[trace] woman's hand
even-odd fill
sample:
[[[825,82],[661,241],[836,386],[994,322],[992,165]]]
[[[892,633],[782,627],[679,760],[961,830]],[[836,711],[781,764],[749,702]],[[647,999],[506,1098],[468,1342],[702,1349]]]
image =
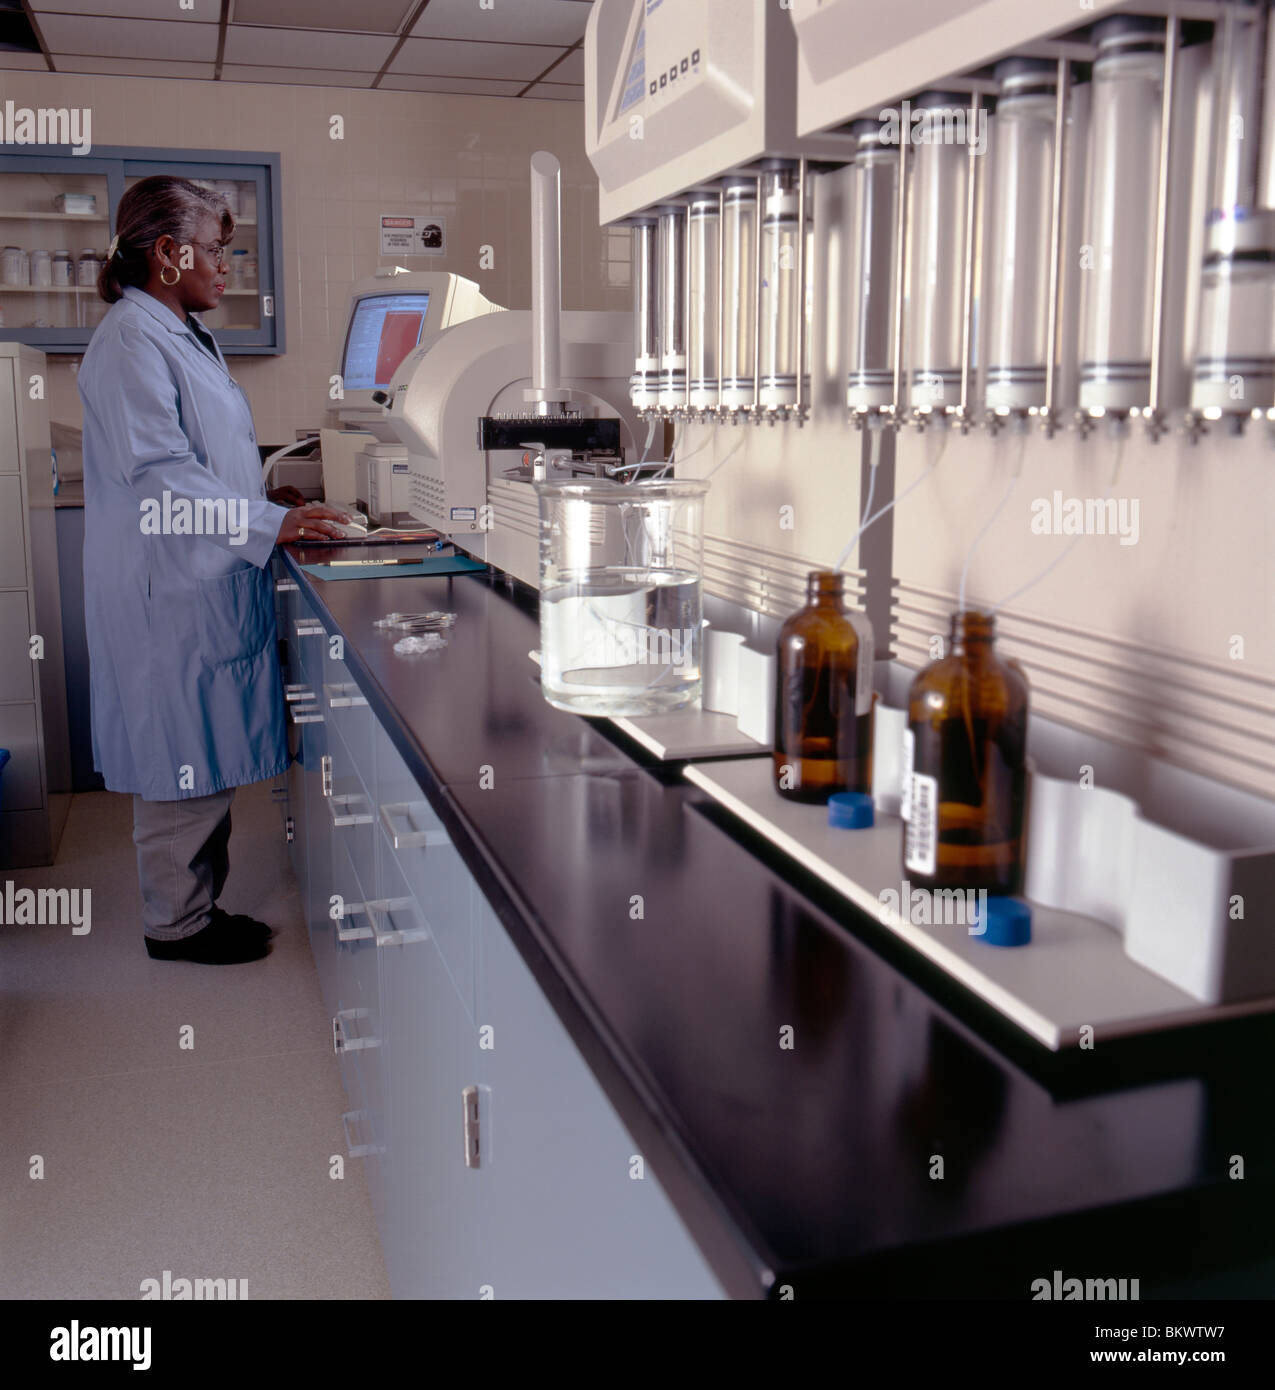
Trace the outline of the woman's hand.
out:
[[[345,539],[345,533],[331,522],[349,523],[352,519],[348,513],[319,503],[312,503],[288,510],[275,542],[281,545],[314,538]]]
[[[267,497],[270,502],[290,508],[305,506],[307,501],[303,493],[293,485],[286,485],[281,487],[268,490]]]

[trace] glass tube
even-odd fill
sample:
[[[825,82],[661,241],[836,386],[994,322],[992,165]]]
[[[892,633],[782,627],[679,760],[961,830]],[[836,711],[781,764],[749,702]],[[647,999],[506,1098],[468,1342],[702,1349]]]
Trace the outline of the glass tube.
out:
[[[895,231],[899,158],[897,145],[880,144],[881,122],[869,120],[855,123],[852,129],[860,141],[853,161],[850,200],[851,237],[847,305],[849,327],[847,403],[851,410],[887,406],[893,401]]]
[[[992,134],[992,189],[988,288],[986,292],[988,333],[986,359],[985,401],[988,409],[1025,409],[1044,405],[1049,323],[1052,185],[1057,84],[1057,66],[1048,60],[1010,59],[997,65],[994,74],[1001,87]]]
[[[723,267],[723,351],[721,405],[731,408],[751,407],[754,403],[755,385],[754,345],[756,328],[754,291],[757,224],[756,183],[751,178],[725,181],[722,253]]]
[[[969,154],[966,142],[946,139],[949,130],[963,130],[969,107],[960,95],[932,91],[916,99],[913,110],[930,113],[912,133],[911,238],[909,277],[909,317],[910,403],[914,409],[941,411],[959,405],[963,332],[966,207]]]
[[[1215,98],[1213,114],[1213,172],[1201,283],[1198,331],[1191,397],[1193,410],[1241,412],[1275,407],[1275,213],[1254,206],[1257,195],[1262,66],[1265,53],[1265,10],[1261,5],[1229,5],[1215,26],[1212,56]]]
[[[716,407],[719,401],[718,377],[720,221],[719,194],[714,191],[692,195],[689,211],[689,240],[688,293],[690,316],[688,347],[691,407],[698,410]]]
[[[1149,403],[1155,266],[1155,244],[1164,44],[1164,21],[1134,17],[1118,17],[1098,24],[1093,31],[1099,54],[1093,68],[1093,99],[1084,248],[1089,260],[1082,264],[1082,318],[1079,402],[1082,409],[1129,409]]]
[[[806,307],[801,291],[798,213],[799,209],[798,178],[796,167],[786,166],[768,171],[763,178],[764,202],[761,230],[762,277],[760,299],[760,404],[769,408],[797,403],[798,316]]]
[[[630,379],[630,396],[632,404],[639,409],[654,408],[658,403],[658,376],[660,365],[658,326],[659,279],[656,223],[654,219],[640,219],[632,225],[632,249],[634,308],[634,372]]]
[[[658,403],[663,409],[680,407],[686,404],[685,283],[685,245],[686,209],[682,207],[664,207],[659,210],[658,236],[659,276],[659,340],[661,348]]]

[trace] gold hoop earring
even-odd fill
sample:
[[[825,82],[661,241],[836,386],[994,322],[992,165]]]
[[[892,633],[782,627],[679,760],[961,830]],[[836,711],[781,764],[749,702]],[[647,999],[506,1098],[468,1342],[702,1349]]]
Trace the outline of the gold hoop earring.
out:
[[[171,287],[177,284],[180,279],[181,272],[177,267],[170,265],[165,265],[161,270],[160,277],[161,283],[167,287]],[[174,279],[170,281],[165,278],[166,272],[171,269],[174,273]]]

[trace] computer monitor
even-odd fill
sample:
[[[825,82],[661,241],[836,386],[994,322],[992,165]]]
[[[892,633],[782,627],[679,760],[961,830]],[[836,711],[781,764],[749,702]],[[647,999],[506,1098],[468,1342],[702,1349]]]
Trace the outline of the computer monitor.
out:
[[[353,285],[337,368],[343,393],[335,408],[341,424],[366,428],[383,417],[382,409],[373,399],[374,391],[386,391],[400,363],[428,336],[461,321],[501,309],[482,295],[477,284],[463,277],[445,272],[412,272],[399,267],[385,267]]]

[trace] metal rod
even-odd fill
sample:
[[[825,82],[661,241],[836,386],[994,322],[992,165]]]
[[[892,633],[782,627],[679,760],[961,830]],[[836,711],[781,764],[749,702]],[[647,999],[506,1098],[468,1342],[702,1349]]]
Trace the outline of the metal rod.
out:
[[[691,272],[691,223],[694,210],[694,195],[692,194],[686,208],[684,244],[683,248],[684,258],[683,276],[684,320],[683,346],[685,363],[684,407],[689,417],[690,409],[691,381]]]
[[[719,186],[719,218],[718,222],[719,238],[717,276],[717,371],[718,385],[717,408],[720,413],[724,403],[724,380],[723,375],[724,353],[724,321],[725,313],[724,290],[725,228],[725,187],[724,183]]]
[[[965,223],[965,258],[963,282],[961,369],[959,417],[963,423],[968,420],[969,390],[973,351],[973,303],[976,256],[975,235],[975,220],[977,208],[977,141],[970,136],[977,131],[977,121],[981,103],[981,94],[976,92],[971,95],[966,134],[967,152],[967,177]]]
[[[902,407],[905,285],[907,265],[908,213],[907,179],[908,169],[907,153],[910,137],[907,123],[902,123],[900,129],[896,200],[896,230],[893,320],[893,390],[892,415],[897,422],[901,417]]]
[[[1179,21],[1171,15],[1166,22],[1160,141],[1157,183],[1157,209],[1153,292],[1149,406],[1151,420],[1156,420],[1160,406],[1162,366],[1162,339],[1166,288],[1168,199],[1171,152],[1172,105],[1179,30]]]
[[[753,360],[754,392],[753,408],[756,413],[760,407],[760,338],[761,334],[760,311],[762,259],[761,248],[763,225],[764,192],[763,188],[764,174],[759,174],[756,181],[757,191],[757,205],[755,223],[755,243],[753,291],[754,327]]]
[[[798,233],[797,261],[798,275],[796,359],[796,392],[795,409],[799,414],[803,405],[803,381],[807,335],[806,312],[807,301],[806,280],[809,269],[806,264],[806,189],[807,161],[804,157],[799,160],[798,173],[798,207],[797,211]]]
[[[1065,173],[1065,150],[1066,120],[1069,92],[1070,66],[1067,58],[1058,58],[1052,170],[1049,292],[1045,376],[1044,410],[1046,422],[1052,422],[1055,408],[1056,377],[1061,355],[1059,337],[1061,320],[1062,262],[1063,249],[1062,208]]]

